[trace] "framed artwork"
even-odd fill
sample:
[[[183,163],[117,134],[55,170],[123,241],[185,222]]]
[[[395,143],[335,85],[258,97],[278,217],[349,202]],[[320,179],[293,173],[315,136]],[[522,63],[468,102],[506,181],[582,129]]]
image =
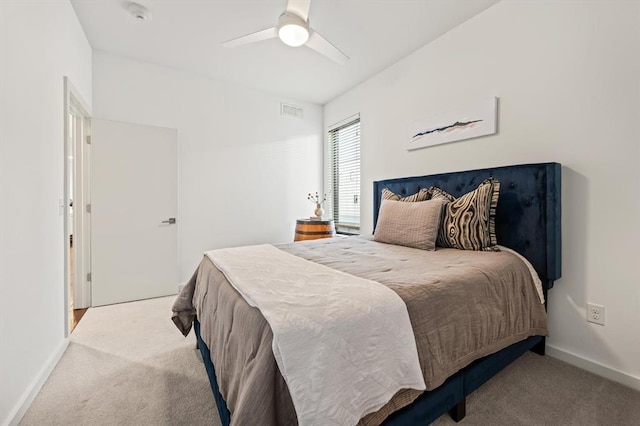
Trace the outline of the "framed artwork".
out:
[[[493,97],[487,100],[463,106],[450,112],[438,114],[428,118],[411,122],[408,126],[408,139],[406,143],[406,149],[411,150],[493,134],[497,133],[497,98]]]

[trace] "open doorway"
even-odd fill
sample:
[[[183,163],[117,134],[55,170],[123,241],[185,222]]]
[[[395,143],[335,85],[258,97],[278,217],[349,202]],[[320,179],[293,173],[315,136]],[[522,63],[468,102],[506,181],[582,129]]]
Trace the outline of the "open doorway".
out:
[[[64,235],[65,289],[65,335],[68,336],[73,330],[91,304],[91,300],[90,205],[90,118],[89,109],[67,77],[64,77],[65,98],[64,139],[65,143],[64,152]]]

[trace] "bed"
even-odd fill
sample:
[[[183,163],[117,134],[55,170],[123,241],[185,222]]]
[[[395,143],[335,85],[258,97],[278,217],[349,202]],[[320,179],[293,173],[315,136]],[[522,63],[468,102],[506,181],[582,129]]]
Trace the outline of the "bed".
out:
[[[248,359],[250,364],[257,358],[256,347],[269,347],[270,330],[268,325],[255,308],[242,305],[242,299],[232,287],[223,283],[225,277],[206,257],[188,284],[178,297],[174,306],[174,321],[183,332],[188,332],[192,321],[221,420],[224,425],[233,424],[297,424],[290,394],[275,362],[260,370],[260,377],[249,388],[269,381],[259,395],[240,388],[238,383],[228,378],[230,369],[237,375],[254,375],[256,370],[250,365],[235,365]],[[489,177],[500,181],[500,193],[495,212],[495,233],[504,257],[510,249],[526,258],[541,280],[540,296],[546,300],[548,290],[561,275],[560,192],[560,163],[539,163],[378,181],[373,183],[374,227],[378,225],[380,207],[383,203],[383,190],[387,189],[400,196],[415,194],[434,185],[455,197],[467,193]],[[465,416],[465,398],[507,365],[529,350],[544,355],[546,324],[528,314],[516,313],[513,318],[532,317],[525,332],[514,332],[506,338],[496,338],[502,343],[477,348],[472,356],[458,363],[452,362],[430,375],[423,372],[429,390],[398,392],[386,407],[361,419],[361,424],[406,425],[429,423],[447,411],[456,422]],[[283,245],[280,249],[315,262],[323,262],[334,268],[348,268],[349,273],[365,275],[381,282],[385,280],[387,269],[399,269],[397,265],[415,263],[409,256],[415,250],[373,242],[366,238],[344,237]],[[268,405],[267,416],[259,420],[245,412],[232,415],[227,402],[230,398],[236,406],[244,397],[246,406]],[[225,309],[235,312],[242,310],[242,317],[254,316],[256,322],[249,326],[223,317]],[[205,335],[219,333],[222,343],[210,348],[203,337],[203,328],[209,328]],[[434,250],[440,256],[456,256],[455,249]],[[373,259],[372,267],[362,268],[361,258]],[[243,328],[264,329],[249,337]],[[204,303],[205,299],[217,300],[218,305],[210,307]],[[426,349],[419,350],[420,360],[423,365]],[[488,272],[481,272],[476,280],[479,284]],[[386,269],[382,263],[386,256],[391,266]],[[215,311],[218,318],[214,321],[208,311]],[[430,322],[438,317],[433,310]],[[224,397],[220,384],[227,390]],[[360,257],[348,258],[354,252]],[[332,254],[341,251],[350,255]],[[411,317],[416,332],[415,318]]]

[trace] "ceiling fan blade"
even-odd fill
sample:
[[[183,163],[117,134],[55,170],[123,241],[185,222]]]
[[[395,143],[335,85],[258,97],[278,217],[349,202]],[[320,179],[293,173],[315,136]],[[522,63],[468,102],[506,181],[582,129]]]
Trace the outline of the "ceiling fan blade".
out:
[[[332,60],[340,64],[345,64],[349,59],[349,57],[336,47],[323,37],[316,31],[312,31],[307,42],[304,44],[308,47],[326,56]]]
[[[288,3],[286,9],[287,12],[291,12],[301,17],[306,21],[308,20],[309,11],[310,5],[311,0],[288,0]]]
[[[267,29],[256,32],[233,39],[222,43],[223,46],[228,47],[234,47],[242,45],[265,40],[277,37],[277,31],[276,27],[272,27]]]

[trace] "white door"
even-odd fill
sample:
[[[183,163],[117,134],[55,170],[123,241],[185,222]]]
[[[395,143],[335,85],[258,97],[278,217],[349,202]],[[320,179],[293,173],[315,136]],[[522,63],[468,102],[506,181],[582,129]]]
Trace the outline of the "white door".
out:
[[[93,119],[91,125],[92,167],[91,213],[92,219],[92,305],[97,306],[169,295],[177,293],[178,278],[177,271],[177,226],[175,222],[177,210],[177,130],[171,129]]]

